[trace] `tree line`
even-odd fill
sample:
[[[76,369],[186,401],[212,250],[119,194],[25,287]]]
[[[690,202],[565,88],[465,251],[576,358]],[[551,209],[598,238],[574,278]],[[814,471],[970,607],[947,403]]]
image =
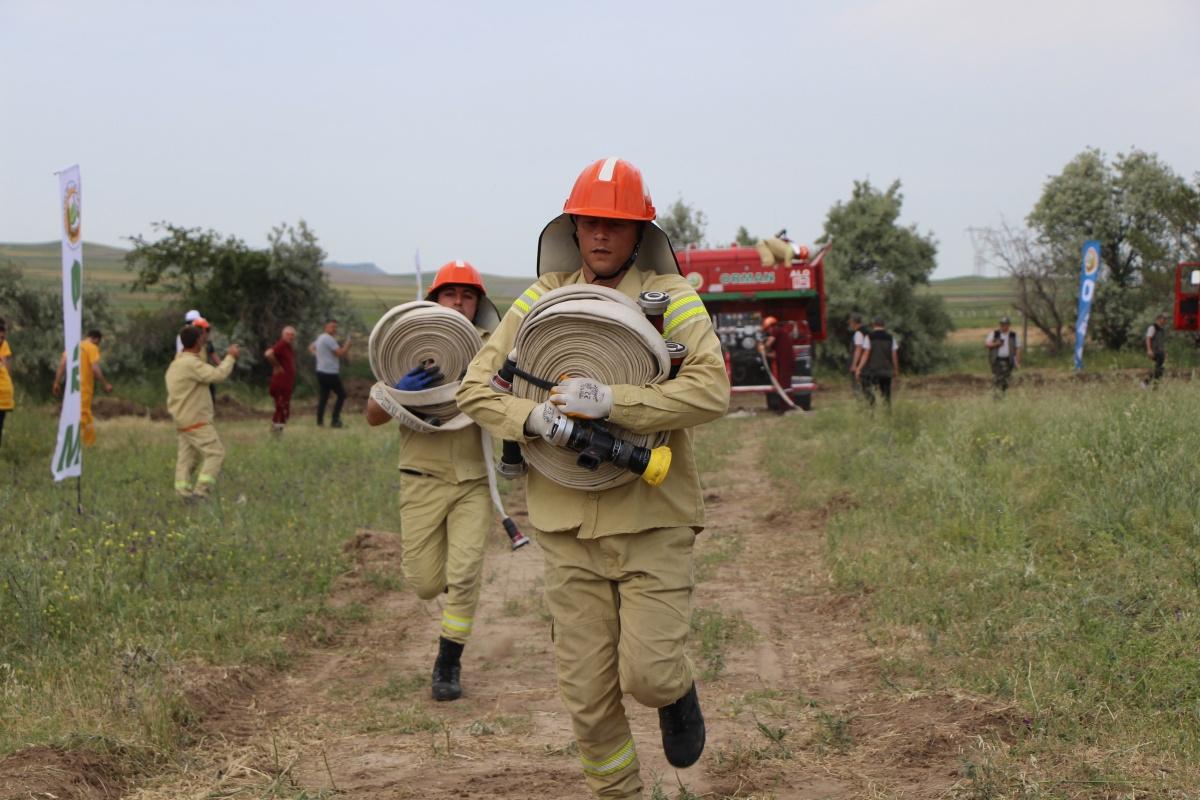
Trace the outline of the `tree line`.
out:
[[[153,227],[158,237],[130,236],[133,247],[125,258],[127,268],[133,275],[132,289],[165,295],[166,305],[122,313],[101,287],[87,287],[83,300],[83,330],[98,329],[105,333],[104,354],[106,372],[136,377],[165,366],[175,357],[174,340],[188,309],[199,309],[213,326],[215,343],[222,348],[235,341],[246,347],[237,365],[241,377],[265,384],[272,370],[260,354],[277,340],[284,325],[294,325],[302,337],[317,336],[328,318],[335,317],[348,329],[361,330],[365,325],[345,294],[332,287],[321,266],[326,257],[315,234],[302,219],[296,226],[285,224],[271,229],[266,249],[251,248],[241,239],[213,231],[158,222]],[[26,278],[18,262],[0,259],[0,317],[6,320],[10,345],[19,357],[13,359],[13,377],[25,390],[39,394],[48,390],[61,354],[63,337],[61,291],[48,290]]]

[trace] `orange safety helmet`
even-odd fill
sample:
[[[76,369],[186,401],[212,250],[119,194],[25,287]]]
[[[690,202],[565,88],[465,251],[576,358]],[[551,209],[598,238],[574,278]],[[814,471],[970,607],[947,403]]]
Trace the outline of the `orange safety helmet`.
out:
[[[450,284],[470,286],[477,289],[482,295],[486,295],[481,275],[476,268],[461,259],[444,264],[438,271],[433,282],[430,286],[426,299],[434,302],[437,291],[442,287]]]
[[[563,212],[572,215],[648,221],[655,219],[656,212],[639,169],[624,159],[610,157],[595,162],[583,170],[577,179],[569,197],[563,207]]]
[[[465,285],[476,289],[480,294],[478,306],[473,323],[479,327],[494,332],[500,321],[500,315],[495,305],[487,296],[480,272],[469,263],[462,260],[448,262],[439,269],[425,297],[426,301],[435,302],[440,288],[451,285]]]
[[[762,323],[762,327],[765,329],[772,327],[778,324],[778,319],[773,316],[768,316],[763,319]]]
[[[547,224],[539,238],[537,272],[539,276],[552,272],[574,272],[580,268],[581,258],[575,231],[574,216],[586,216],[634,220],[645,223],[641,239],[634,254],[634,266],[639,269],[664,275],[682,275],[672,246],[665,232],[654,223],[656,212],[639,169],[624,159],[612,157],[592,162],[578,177],[560,215]]]

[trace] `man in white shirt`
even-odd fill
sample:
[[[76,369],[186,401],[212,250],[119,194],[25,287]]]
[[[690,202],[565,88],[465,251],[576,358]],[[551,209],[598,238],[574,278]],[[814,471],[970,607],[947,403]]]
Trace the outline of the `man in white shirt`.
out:
[[[994,398],[1001,399],[1006,393],[1013,369],[1019,368],[1020,350],[1019,336],[1013,331],[1008,317],[1003,317],[1000,321],[1000,327],[989,334],[985,342],[988,352],[989,362],[992,368],[994,384]]]
[[[1164,374],[1165,354],[1166,314],[1160,313],[1153,324],[1147,329],[1145,339],[1148,356],[1154,361],[1155,367],[1147,381],[1143,381],[1143,386],[1147,386],[1151,383],[1157,384]]]
[[[864,398],[863,386],[859,374],[867,359],[867,354],[863,346],[868,340],[868,332],[863,324],[862,315],[858,313],[851,313],[850,322],[852,332],[852,352],[850,364],[851,386],[853,395]]]
[[[873,409],[875,402],[875,388],[879,389],[880,394],[886,404],[890,409],[892,381],[899,376],[898,353],[898,339],[885,329],[885,318],[881,315],[876,315],[873,320],[873,327],[862,342],[862,358],[855,375],[862,380],[862,388],[869,404]]]

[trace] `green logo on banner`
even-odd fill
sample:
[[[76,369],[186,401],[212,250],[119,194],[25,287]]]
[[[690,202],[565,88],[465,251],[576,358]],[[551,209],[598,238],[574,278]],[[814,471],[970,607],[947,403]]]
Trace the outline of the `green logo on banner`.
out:
[[[73,263],[72,268],[71,283],[72,299],[75,309],[78,310],[82,289],[82,269],[80,261],[77,258]]]

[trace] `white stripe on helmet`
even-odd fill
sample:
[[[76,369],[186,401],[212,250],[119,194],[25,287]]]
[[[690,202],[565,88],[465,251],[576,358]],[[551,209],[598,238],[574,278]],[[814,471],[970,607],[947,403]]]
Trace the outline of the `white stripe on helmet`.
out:
[[[617,157],[608,157],[605,161],[599,174],[598,180],[607,182],[612,180],[616,162],[620,159]]]

